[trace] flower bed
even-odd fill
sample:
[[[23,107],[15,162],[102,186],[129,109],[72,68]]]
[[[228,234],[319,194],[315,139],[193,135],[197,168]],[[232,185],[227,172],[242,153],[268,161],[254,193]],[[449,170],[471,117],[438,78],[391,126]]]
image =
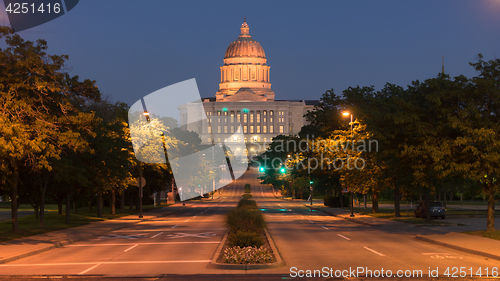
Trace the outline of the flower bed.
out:
[[[234,247],[226,248],[222,253],[222,258],[225,263],[234,263],[238,264],[249,263],[269,263],[273,261],[274,257],[272,253],[267,249],[263,246],[258,248],[252,247],[242,247],[236,246]]]

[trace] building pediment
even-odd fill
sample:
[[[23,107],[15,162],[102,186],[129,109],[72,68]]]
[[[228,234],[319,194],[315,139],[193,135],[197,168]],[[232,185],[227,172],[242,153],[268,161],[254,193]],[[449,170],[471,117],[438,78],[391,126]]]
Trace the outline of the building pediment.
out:
[[[250,102],[267,101],[267,99],[265,96],[259,95],[252,91],[251,89],[247,88],[241,88],[241,89],[237,91],[234,95],[227,96],[221,101],[232,102]]]

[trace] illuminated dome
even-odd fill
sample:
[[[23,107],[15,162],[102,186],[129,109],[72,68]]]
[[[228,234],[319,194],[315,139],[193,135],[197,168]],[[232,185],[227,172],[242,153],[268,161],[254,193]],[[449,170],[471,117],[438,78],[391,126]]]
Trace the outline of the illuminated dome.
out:
[[[241,27],[241,34],[238,39],[232,42],[227,49],[225,53],[225,58],[242,57],[252,57],[265,58],[265,53],[259,42],[253,39],[249,34],[249,29],[248,25],[245,20]]]
[[[275,95],[271,89],[270,76],[270,68],[267,64],[265,53],[259,42],[255,41],[249,34],[249,29],[246,18],[241,26],[241,33],[237,40],[233,41],[226,50],[224,60],[224,65],[220,68],[221,72],[221,77],[219,86],[219,90],[216,94],[216,101],[234,101],[238,100],[243,101],[273,101]],[[241,89],[246,89],[245,91],[239,92]]]

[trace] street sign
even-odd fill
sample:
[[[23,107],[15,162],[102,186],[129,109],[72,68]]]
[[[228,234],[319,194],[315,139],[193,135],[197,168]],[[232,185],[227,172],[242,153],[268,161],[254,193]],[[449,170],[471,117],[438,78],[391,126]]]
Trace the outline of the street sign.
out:
[[[146,181],[145,178],[141,177],[139,179],[139,176],[136,181],[136,186],[139,187],[144,187],[146,185]],[[139,186],[140,179],[141,179],[141,185],[143,186]]]

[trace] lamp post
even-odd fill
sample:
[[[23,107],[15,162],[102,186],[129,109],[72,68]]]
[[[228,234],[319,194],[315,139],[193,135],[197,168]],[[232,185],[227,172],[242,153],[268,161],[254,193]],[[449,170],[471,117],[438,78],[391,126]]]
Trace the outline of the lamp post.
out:
[[[142,161],[139,161],[139,218],[143,218],[142,209],[142,199],[143,195],[142,180]],[[146,111],[142,114],[146,117],[147,122],[149,123],[150,120],[149,115],[150,115],[148,111]]]
[[[353,144],[353,117],[352,113],[346,111],[341,114],[345,117],[346,117],[350,115],[351,135],[351,139]],[[351,213],[350,217],[354,217],[353,210],[353,195],[352,184],[351,187]]]

